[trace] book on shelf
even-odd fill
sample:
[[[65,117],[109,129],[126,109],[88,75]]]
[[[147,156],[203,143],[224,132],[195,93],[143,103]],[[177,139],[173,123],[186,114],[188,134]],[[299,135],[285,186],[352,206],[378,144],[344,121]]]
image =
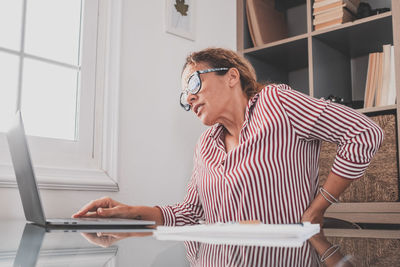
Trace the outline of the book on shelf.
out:
[[[347,16],[350,20],[352,18],[352,14],[344,8],[338,8],[340,9],[335,9],[330,12],[329,12],[315,16],[314,20],[313,21],[313,25],[317,25],[320,24],[334,20],[339,19],[343,19],[344,21]]]
[[[337,3],[348,3],[352,4],[358,8],[360,1],[361,0],[323,0],[321,1],[314,1],[313,7],[314,9],[316,8],[325,7],[325,6]]]
[[[334,8],[341,7],[346,7],[351,13],[356,14],[357,14],[358,4],[359,6],[359,1],[351,0],[333,0],[335,1],[328,0],[328,2],[326,0],[319,2],[315,2],[313,6],[313,14],[315,15],[323,13],[329,11]]]
[[[396,94],[394,60],[394,47],[389,44],[387,45],[383,45],[383,52],[377,52],[369,54],[366,82],[364,98],[364,108],[368,108],[378,106],[392,105],[396,103]]]
[[[374,87],[375,69],[377,54],[378,53],[370,53],[369,56],[367,74],[365,90],[364,99],[364,108],[372,107],[373,105],[373,96],[372,92]]]
[[[250,35],[253,42],[254,46],[260,46],[267,43],[283,39],[287,37],[288,31],[285,18],[285,14],[276,10],[275,7],[275,0],[247,0],[246,3],[246,11],[248,22]]]
[[[313,23],[315,30],[317,30],[325,28],[334,26],[348,22],[353,20],[353,16],[350,12],[345,9],[341,9],[343,10],[343,12],[338,14],[335,18],[328,20],[314,20]]]

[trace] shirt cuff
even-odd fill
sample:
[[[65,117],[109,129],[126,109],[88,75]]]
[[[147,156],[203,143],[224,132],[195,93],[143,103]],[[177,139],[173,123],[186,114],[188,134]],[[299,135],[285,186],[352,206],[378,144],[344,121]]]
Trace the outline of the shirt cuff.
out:
[[[168,206],[157,206],[161,211],[162,212],[163,220],[164,223],[162,224],[165,226],[175,226],[175,215],[174,215],[172,207]]]
[[[338,155],[337,155],[334,161],[332,169],[332,172],[346,179],[357,179],[362,177],[370,163],[371,162],[363,163],[356,163],[343,158]]]

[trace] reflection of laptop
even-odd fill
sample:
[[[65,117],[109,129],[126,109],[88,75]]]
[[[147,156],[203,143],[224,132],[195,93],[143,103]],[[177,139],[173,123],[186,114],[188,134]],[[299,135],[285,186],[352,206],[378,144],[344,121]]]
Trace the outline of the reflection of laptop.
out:
[[[117,254],[118,248],[115,246],[104,248],[81,246],[77,243],[74,242],[72,247],[62,248],[58,247],[54,241],[62,240],[67,236],[58,236],[56,240],[52,239],[51,246],[44,250],[43,250],[42,246],[47,230],[46,228],[33,224],[26,224],[20,242],[14,261],[13,267],[53,266],[62,266],[66,265],[71,266],[84,266],[84,263],[90,261],[90,266],[102,266]],[[74,237],[70,235],[66,238],[70,240],[75,240],[68,237]],[[111,229],[112,231],[116,229]]]
[[[36,266],[37,261],[40,250],[46,230],[44,228],[34,225],[30,224],[26,224],[24,230],[19,246],[14,262],[14,266],[19,266],[23,267],[28,266]]]
[[[109,218],[80,218],[50,219],[46,219],[44,213],[42,206],[38,189],[31,159],[24,129],[21,113],[18,111],[14,121],[7,134],[7,138],[19,190],[26,219],[27,220],[46,227],[52,226],[97,227],[108,228],[125,226],[126,227],[139,226],[154,225],[156,222],[150,221],[123,219]]]

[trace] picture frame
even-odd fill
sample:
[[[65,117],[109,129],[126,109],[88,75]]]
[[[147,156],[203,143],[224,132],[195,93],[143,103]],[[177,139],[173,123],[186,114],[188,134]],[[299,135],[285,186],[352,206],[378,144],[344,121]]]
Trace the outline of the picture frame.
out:
[[[195,39],[195,10],[196,12],[195,3],[196,0],[166,0],[166,20],[165,24],[166,32],[174,35],[182,37],[186,39],[194,41]]]

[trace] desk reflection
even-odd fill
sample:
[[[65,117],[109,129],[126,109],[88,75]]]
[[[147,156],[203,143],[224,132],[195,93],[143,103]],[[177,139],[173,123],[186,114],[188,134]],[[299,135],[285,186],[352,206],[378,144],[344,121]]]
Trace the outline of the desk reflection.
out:
[[[152,237],[152,232],[131,232],[73,233],[66,233],[62,231],[57,231],[48,233],[45,228],[26,223],[13,264],[7,264],[3,266],[20,266],[25,267],[42,266],[130,266],[132,262],[140,263],[141,266],[250,266],[362,266],[351,261],[341,253],[341,249],[336,249],[322,233],[313,236],[300,247],[273,247],[250,245],[245,246],[224,244],[213,244],[187,241],[181,242],[160,241]],[[320,263],[324,253],[326,259],[324,263]],[[331,251],[325,252],[332,247]]]
[[[191,266],[213,266],[217,267],[234,266],[319,266],[337,267],[342,266],[354,266],[354,259],[348,256],[342,255],[338,246],[332,245],[326,238],[322,232],[315,235],[299,247],[278,247],[280,246],[273,247],[250,245],[243,246],[241,245],[221,244],[215,237],[213,241],[219,244],[213,244],[189,241],[184,241],[186,252],[186,257]],[[126,238],[151,235],[151,233],[102,233],[92,234],[85,233],[81,234],[92,244],[96,244],[102,247],[106,247]]]

